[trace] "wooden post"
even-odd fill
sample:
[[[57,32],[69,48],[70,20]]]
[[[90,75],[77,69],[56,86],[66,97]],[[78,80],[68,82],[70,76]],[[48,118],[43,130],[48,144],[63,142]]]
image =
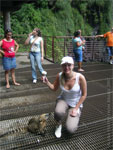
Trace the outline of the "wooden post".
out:
[[[3,15],[4,25],[4,31],[7,29],[11,29],[10,16],[10,11],[3,11]]]

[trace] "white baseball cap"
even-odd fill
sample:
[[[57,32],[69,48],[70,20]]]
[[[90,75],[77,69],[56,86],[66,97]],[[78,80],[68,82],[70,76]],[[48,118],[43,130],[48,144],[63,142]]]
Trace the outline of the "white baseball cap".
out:
[[[69,56],[66,56],[62,58],[61,65],[66,63],[73,64],[74,64],[74,62],[73,58]]]

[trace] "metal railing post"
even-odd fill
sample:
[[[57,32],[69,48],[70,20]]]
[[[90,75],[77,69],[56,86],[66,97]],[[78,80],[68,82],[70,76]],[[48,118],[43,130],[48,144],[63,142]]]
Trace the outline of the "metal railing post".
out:
[[[93,42],[92,51],[92,61],[93,61],[95,56],[94,55],[95,43],[95,38],[93,38]]]
[[[47,51],[47,47],[46,42],[47,38],[45,36],[44,38],[44,57],[46,57]]]
[[[66,54],[65,50],[66,46],[66,40],[64,36],[64,57]]]
[[[52,59],[54,63],[54,37],[52,37]]]

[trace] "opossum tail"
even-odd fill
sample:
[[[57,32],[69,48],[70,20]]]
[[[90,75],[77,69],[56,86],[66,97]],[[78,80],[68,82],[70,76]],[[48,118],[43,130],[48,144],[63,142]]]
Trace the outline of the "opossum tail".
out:
[[[8,131],[2,134],[0,134],[0,138],[1,138],[5,136],[6,136],[17,133],[21,132],[27,129],[24,128],[26,127],[21,127],[10,131]]]

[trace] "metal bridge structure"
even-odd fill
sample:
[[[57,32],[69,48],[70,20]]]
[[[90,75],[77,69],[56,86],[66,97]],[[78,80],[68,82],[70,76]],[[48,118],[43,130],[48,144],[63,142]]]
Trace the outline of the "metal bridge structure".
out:
[[[3,150],[67,150],[113,150],[113,65],[111,65],[105,61],[106,57],[99,46],[104,48],[105,41],[99,41],[99,43],[94,39],[96,41],[88,40],[87,38],[86,45],[86,50],[84,54],[84,59],[83,66],[84,70],[83,75],[86,77],[88,89],[88,95],[85,101],[78,129],[75,134],[71,135],[67,133],[65,128],[65,124],[63,124],[62,136],[59,140],[54,136],[54,132],[56,124],[54,117],[54,111],[55,103],[56,99],[60,92],[60,89],[56,92],[51,91],[44,83],[42,83],[40,75],[37,68],[38,80],[39,81],[35,84],[32,83],[30,64],[29,60],[27,60],[27,54],[25,55],[18,53],[16,57],[17,59],[16,80],[22,85],[18,86],[14,86],[10,80],[11,85],[10,89],[6,89],[5,84],[4,72],[2,69],[2,60],[0,57],[0,122],[0,135],[19,128],[23,128],[27,125],[30,118],[37,116],[44,113],[52,113],[47,121],[47,125],[46,132],[45,136],[38,135],[25,132],[12,133],[0,138],[0,149]],[[56,40],[56,37],[52,37],[51,44],[48,44],[47,36],[45,41],[45,62],[47,63],[43,63],[44,69],[48,72],[47,77],[52,82],[56,79],[56,74],[61,71],[60,60],[59,56],[69,55],[73,56],[71,48],[71,36],[67,39],[63,37],[59,40]],[[62,53],[55,50],[60,48],[62,49]],[[77,66],[75,62],[75,66],[74,70],[77,71]],[[96,51],[92,49],[96,46]]]

